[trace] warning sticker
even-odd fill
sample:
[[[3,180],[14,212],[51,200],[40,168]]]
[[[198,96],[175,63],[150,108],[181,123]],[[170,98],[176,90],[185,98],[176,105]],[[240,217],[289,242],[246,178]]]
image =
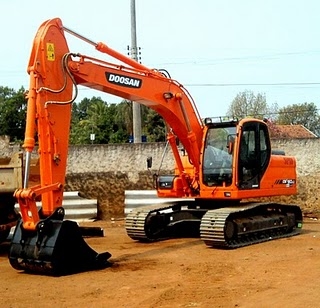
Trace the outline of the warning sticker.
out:
[[[55,61],[55,57],[54,44],[52,43],[48,43],[46,44],[47,52],[47,60],[50,61]]]

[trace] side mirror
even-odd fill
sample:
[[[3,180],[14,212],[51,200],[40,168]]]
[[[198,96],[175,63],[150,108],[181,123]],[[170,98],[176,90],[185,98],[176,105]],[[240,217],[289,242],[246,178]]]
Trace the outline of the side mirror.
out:
[[[147,169],[151,169],[152,167],[152,157],[147,157]]]

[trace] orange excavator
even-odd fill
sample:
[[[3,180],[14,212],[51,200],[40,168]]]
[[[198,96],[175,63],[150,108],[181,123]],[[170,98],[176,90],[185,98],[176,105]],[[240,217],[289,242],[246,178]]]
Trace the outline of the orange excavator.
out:
[[[299,233],[302,227],[302,212],[298,206],[269,202],[244,202],[243,199],[296,194],[297,190],[295,158],[271,150],[268,127],[264,121],[250,118],[240,120],[216,121],[211,118],[201,119],[191,96],[180,83],[170,78],[166,71],[151,69],[121,54],[102,43],[94,42],[64,26],[58,17],[44,22],[40,27],[35,37],[28,67],[30,77],[25,138],[26,166],[24,187],[15,191],[15,196],[19,203],[22,217],[15,230],[9,253],[10,264],[16,269],[45,274],[64,274],[105,267],[111,255],[107,252],[99,254],[90,248],[81,236],[77,224],[63,219],[64,213],[62,202],[66,168],[71,111],[71,106],[77,95],[77,87],[80,85],[115,95],[150,107],[162,116],[168,127],[167,140],[171,147],[175,162],[174,174],[156,176],[157,195],[165,200],[169,197],[177,201],[135,210],[126,217],[126,232],[133,240],[152,241],[197,233],[208,246],[234,248],[273,239],[291,236]],[[112,63],[69,51],[65,32],[85,41],[121,64]],[[28,187],[28,168],[30,157],[35,145],[35,138],[38,138],[41,185]],[[42,207],[38,212],[35,201],[41,197]],[[185,154],[179,149],[177,139],[182,144]]]

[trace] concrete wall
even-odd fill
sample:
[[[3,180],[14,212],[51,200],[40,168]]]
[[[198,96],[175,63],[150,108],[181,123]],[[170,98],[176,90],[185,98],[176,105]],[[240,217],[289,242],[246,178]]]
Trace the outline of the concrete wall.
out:
[[[98,199],[101,218],[119,216],[123,215],[124,195],[124,190],[131,190],[152,189],[152,175],[146,170],[146,159],[149,155],[153,157],[153,170],[156,171],[159,169],[165,147],[165,143],[143,143],[137,144],[97,145],[75,146],[71,146],[69,150],[66,184],[66,190],[71,191],[80,191],[85,197]],[[300,205],[305,213],[320,212],[320,139],[280,140],[272,140],[273,149],[280,149],[285,151],[287,155],[295,156],[297,160],[298,186],[299,191],[298,196],[273,198],[273,199]],[[161,167],[163,173],[171,172],[174,164],[170,148],[168,148],[167,156],[165,154]],[[9,157],[11,153],[18,149],[11,147],[3,140],[0,144],[0,155],[7,153]]]
[[[69,150],[67,174],[68,173],[106,172],[104,171],[121,172],[127,172],[130,180],[134,181],[138,179],[137,174],[142,171],[146,171],[146,160],[148,156],[153,156],[153,168],[158,168],[165,148],[165,143],[143,143],[139,144],[92,145],[78,146],[70,146]],[[295,156],[297,163],[297,171],[298,175],[317,175],[320,170],[320,139],[300,139],[292,140],[278,139],[272,141],[272,148],[276,150],[284,150],[287,156]],[[168,152],[163,161],[162,169],[172,169],[174,162],[170,147],[168,147]]]
[[[146,158],[152,156],[154,162],[153,167],[154,171],[158,170],[162,157],[165,143],[143,143],[141,144],[94,145],[78,146],[71,146],[69,150],[67,173],[66,181],[68,190],[77,190],[83,192],[87,198],[93,197],[98,198],[99,206],[99,216],[102,218],[120,216],[124,214],[124,190],[136,190],[153,189],[152,179],[152,175],[147,169]],[[173,162],[171,151],[164,157],[161,170],[164,172],[172,172]]]
[[[146,163],[147,157],[152,156],[153,160],[153,168],[158,169],[165,146],[165,143],[151,143],[131,144],[125,144],[96,145],[76,146],[71,146],[69,150],[67,174],[95,172],[125,172],[127,175],[129,180],[136,183],[139,179],[139,173],[147,171],[147,165]],[[170,147],[168,147],[169,152],[163,159],[162,169],[172,169],[174,163]]]
[[[298,185],[298,194],[291,198],[286,198],[289,202],[300,205],[306,215],[316,213],[319,217],[320,209],[320,138],[316,139],[308,139],[286,140],[273,140],[272,145],[274,149],[284,149],[287,155],[295,156],[297,163]],[[285,200],[285,198],[277,198],[281,200]]]
[[[285,140],[282,139],[272,140],[272,149],[281,149],[285,150],[286,155],[291,155],[296,157],[297,163],[297,172],[299,176],[305,176],[312,175],[312,176],[316,175],[320,177],[320,139],[307,139]]]

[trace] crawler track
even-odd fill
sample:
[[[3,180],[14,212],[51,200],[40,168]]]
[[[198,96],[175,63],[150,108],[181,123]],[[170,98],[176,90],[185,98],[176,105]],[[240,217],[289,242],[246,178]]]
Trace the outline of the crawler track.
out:
[[[168,239],[178,237],[201,237],[207,246],[225,248],[236,248],[258,243],[274,239],[293,236],[299,234],[302,226],[302,213],[300,207],[293,205],[284,205],[273,203],[247,203],[232,207],[226,207],[210,210],[199,207],[195,207],[195,203],[177,203],[173,204],[159,204],[142,208],[135,210],[127,215],[125,225],[128,236],[135,240],[143,242],[148,242]]]
[[[178,202],[173,204],[160,204],[141,208],[132,212],[127,215],[125,225],[128,236],[135,240],[142,241],[153,241],[164,240],[170,238],[195,236],[200,237],[199,231],[201,219],[207,210],[198,208],[194,208],[194,203],[183,202],[185,203]]]
[[[240,207],[232,207],[210,210],[205,214],[201,222],[200,231],[200,235],[205,244],[212,247],[233,248],[237,248],[270,240],[275,239],[293,236],[299,234],[302,226],[302,214],[299,207],[291,205],[284,206],[279,204],[271,203],[250,203]]]
[[[128,236],[132,238],[133,240],[144,241],[151,241],[152,239],[147,236],[145,228],[145,222],[146,218],[152,210],[148,207],[149,208],[145,208],[129,213],[126,218],[125,226]]]

